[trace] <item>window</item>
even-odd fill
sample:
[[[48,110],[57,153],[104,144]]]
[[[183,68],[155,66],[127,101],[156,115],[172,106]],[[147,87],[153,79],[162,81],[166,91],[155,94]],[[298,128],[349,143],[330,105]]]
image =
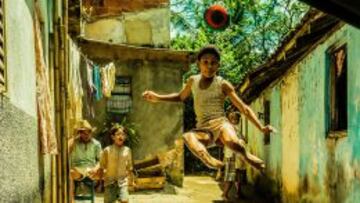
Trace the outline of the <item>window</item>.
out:
[[[124,114],[128,113],[131,109],[132,105],[131,90],[131,77],[125,76],[117,76],[116,79],[116,83],[114,88],[111,94],[111,98],[107,101],[107,111],[110,112],[115,113]]]
[[[330,117],[329,122],[329,137],[341,137],[346,136],[347,124],[347,78],[347,53],[346,44],[340,47],[329,51],[330,63],[330,74],[329,95],[330,107],[329,111]]]
[[[5,21],[4,8],[4,0],[0,0],[0,94],[6,91],[6,78],[5,59],[5,24],[4,19]]]

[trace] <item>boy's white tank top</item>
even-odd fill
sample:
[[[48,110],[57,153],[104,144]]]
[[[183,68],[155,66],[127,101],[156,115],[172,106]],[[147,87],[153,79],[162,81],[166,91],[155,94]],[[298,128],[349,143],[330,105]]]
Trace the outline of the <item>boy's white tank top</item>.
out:
[[[216,76],[210,86],[206,89],[200,89],[199,85],[201,77],[201,75],[196,75],[192,77],[194,78],[193,83],[191,88],[194,99],[194,108],[196,116],[197,122],[197,127],[198,127],[210,120],[211,120],[225,116],[224,109],[224,101],[226,97],[222,91],[223,78],[219,76]]]

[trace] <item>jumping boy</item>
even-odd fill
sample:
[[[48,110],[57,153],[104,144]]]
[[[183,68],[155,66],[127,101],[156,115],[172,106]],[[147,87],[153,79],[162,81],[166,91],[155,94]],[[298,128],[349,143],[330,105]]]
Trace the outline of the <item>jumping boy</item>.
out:
[[[124,146],[124,142],[127,137],[126,129],[120,125],[116,125],[110,129],[111,140],[113,140],[113,144],[105,148],[102,153],[100,161],[100,167],[104,174],[104,183],[105,187],[104,198],[104,203],[112,203],[118,201],[122,203],[127,203],[129,200],[129,194],[128,190],[129,180],[131,184],[133,180],[132,166],[132,157],[130,148]]]
[[[194,108],[197,120],[196,128],[184,134],[183,137],[186,144],[190,150],[195,155],[205,164],[211,168],[221,168],[224,164],[210,155],[206,148],[215,143],[225,145],[235,152],[240,153],[249,164],[262,171],[266,166],[262,160],[248,152],[245,147],[245,142],[237,137],[235,129],[225,116],[224,109],[224,102],[226,97],[229,97],[232,104],[254,124],[258,129],[264,133],[274,132],[274,128],[269,125],[263,126],[255,114],[237,95],[233,86],[227,81],[216,75],[220,65],[220,53],[215,46],[209,45],[203,48],[198,52],[197,59],[197,64],[200,70],[200,74],[196,75],[190,77],[185,86],[180,92],[176,93],[162,95],[151,91],[144,91],[143,98],[149,102],[168,101],[178,102],[183,101],[192,94],[194,98]]]

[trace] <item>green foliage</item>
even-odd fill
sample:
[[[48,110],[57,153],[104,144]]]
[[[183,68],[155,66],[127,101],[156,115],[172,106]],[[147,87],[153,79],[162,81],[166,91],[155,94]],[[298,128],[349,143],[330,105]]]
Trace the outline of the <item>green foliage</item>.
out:
[[[294,28],[308,8],[303,4],[294,0],[225,0],[221,1],[203,0],[171,0],[172,5],[171,9],[172,13],[171,19],[172,33],[173,37],[171,43],[172,48],[179,50],[197,50],[207,44],[216,44],[222,52],[221,68],[218,74],[234,84],[239,83],[249,71],[261,63],[263,63],[276,48],[285,35]],[[221,4],[227,8],[231,18],[231,23],[229,27],[223,31],[214,31],[207,26],[203,18],[204,11],[211,5],[216,3]],[[184,75],[184,79],[198,71],[196,66],[193,66],[188,73]]]
[[[129,146],[131,147],[129,148],[135,148],[139,143],[139,137],[135,129],[135,124],[131,122],[130,123],[126,117],[124,117],[121,122],[120,125],[124,126],[126,128],[127,132],[127,137],[126,142],[125,144]]]
[[[125,115],[122,119],[121,119],[117,117],[110,117],[107,119],[105,128],[98,134],[97,138],[101,143],[103,147],[105,147],[111,144],[112,144],[112,142],[110,134],[110,130],[113,126],[120,125],[126,128],[127,132],[127,138],[125,142],[125,146],[126,145],[133,149],[139,144],[139,134],[137,134],[136,129],[136,125],[132,122],[129,121]],[[119,121],[121,122],[116,122]]]

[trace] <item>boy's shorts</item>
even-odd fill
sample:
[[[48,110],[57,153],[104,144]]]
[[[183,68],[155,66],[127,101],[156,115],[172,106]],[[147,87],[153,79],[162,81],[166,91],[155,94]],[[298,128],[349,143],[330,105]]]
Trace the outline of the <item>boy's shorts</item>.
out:
[[[129,195],[128,186],[126,185],[119,187],[117,183],[116,183],[105,186],[104,197],[104,203],[113,203],[117,201],[115,200],[122,201],[129,201]]]
[[[224,181],[226,181],[231,182],[236,180],[236,175],[235,160],[235,156],[234,156],[230,158],[225,158],[224,161],[225,166],[224,173]]]
[[[231,128],[235,131],[234,127],[233,126],[228,120],[228,119],[224,117],[219,117],[221,118],[218,118],[201,123],[198,123],[195,129],[193,129],[190,131],[197,132],[203,132],[209,134],[211,138],[211,142],[210,143],[207,147],[211,147],[216,145],[216,141],[217,141],[220,135],[221,131],[221,129],[225,127],[227,128]]]

